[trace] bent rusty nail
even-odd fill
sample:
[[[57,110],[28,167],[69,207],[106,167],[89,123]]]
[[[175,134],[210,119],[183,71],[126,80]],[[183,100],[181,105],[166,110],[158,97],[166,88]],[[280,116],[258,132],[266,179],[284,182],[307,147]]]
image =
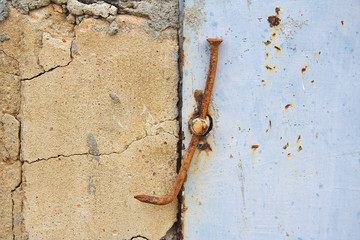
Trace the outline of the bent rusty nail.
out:
[[[147,203],[158,205],[165,205],[171,202],[175,199],[179,192],[182,186],[184,181],[193,156],[201,136],[193,134],[191,139],[180,169],[174,184],[170,192],[167,196],[163,197],[159,197],[146,195],[137,195],[133,197],[138,200]],[[218,57],[219,47],[223,39],[212,38],[206,39],[210,44],[210,57],[208,74],[205,88],[202,100],[198,118],[202,119],[206,119],[208,109],[210,102],[213,87],[216,73]]]

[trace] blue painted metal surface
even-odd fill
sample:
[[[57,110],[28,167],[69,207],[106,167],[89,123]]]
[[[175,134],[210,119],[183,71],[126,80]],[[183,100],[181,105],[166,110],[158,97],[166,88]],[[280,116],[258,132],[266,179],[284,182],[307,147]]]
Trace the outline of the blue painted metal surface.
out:
[[[338,0],[300,1],[250,1],[187,0],[184,4],[184,18],[183,122],[186,147],[190,138],[187,122],[194,112],[195,101],[193,95],[195,90],[204,88],[208,66],[209,52],[207,37],[219,37],[225,39],[220,48],[218,69],[210,112],[215,121],[213,129],[206,140],[212,150],[196,152],[185,184],[183,217],[184,221],[184,235],[186,240],[217,239],[347,239],[360,239],[360,30],[360,4],[359,0],[343,1]],[[281,19],[279,26],[270,26],[268,16],[276,16]]]

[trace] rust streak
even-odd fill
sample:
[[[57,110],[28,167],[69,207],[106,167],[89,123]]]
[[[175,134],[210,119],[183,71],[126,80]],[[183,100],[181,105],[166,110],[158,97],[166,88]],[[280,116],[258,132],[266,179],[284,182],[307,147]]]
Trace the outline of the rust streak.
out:
[[[341,23],[343,27],[344,25],[344,21],[342,19]]]
[[[259,145],[252,145],[251,148],[254,152],[255,151],[259,148]]]
[[[301,70],[301,71],[303,75],[306,71],[308,66],[304,66]]]
[[[274,46],[275,49],[279,51],[281,51],[281,48],[277,46]]]

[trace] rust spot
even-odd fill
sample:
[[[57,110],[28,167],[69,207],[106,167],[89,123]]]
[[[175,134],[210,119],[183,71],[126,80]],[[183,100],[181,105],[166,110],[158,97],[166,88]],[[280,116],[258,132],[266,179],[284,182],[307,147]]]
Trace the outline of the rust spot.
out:
[[[302,151],[302,146],[299,146],[298,149],[299,152]]]
[[[294,97],[297,95],[293,94],[293,98]]]
[[[287,143],[283,148],[285,151],[289,146],[289,142],[287,142]]]
[[[167,143],[165,140],[164,142],[165,146]]]
[[[269,22],[271,27],[276,26],[278,26],[280,23],[281,19],[277,16],[269,16],[268,18],[268,22]]]
[[[269,124],[270,130],[272,127],[272,122],[273,121],[269,120]]]
[[[279,15],[280,9],[278,6],[276,9],[275,7],[275,12],[278,16]]]
[[[265,66],[267,70],[272,70],[273,68],[268,65]]]
[[[269,57],[269,53],[267,51],[266,54],[265,54],[267,58]]]
[[[304,66],[301,70],[301,71],[303,75],[306,71],[308,66]]]
[[[315,81],[316,80],[311,80],[311,83],[314,83]]]
[[[277,46],[274,46],[275,49],[279,51],[281,51],[281,48]]]
[[[272,37],[275,38],[276,37],[276,33],[272,33]]]
[[[282,137],[280,137],[280,140],[282,140]]]
[[[268,129],[264,132],[267,133],[269,132],[269,129]]]
[[[299,135],[297,141],[297,145],[299,143],[301,139],[301,135]]]
[[[293,107],[293,105],[292,104],[288,104],[285,106],[285,110],[288,110],[290,108],[288,107]]]
[[[68,42],[63,38],[61,39],[63,43],[64,43]]]
[[[319,51],[318,54],[321,55],[321,51]]]
[[[271,41],[267,40],[266,42],[262,42],[267,46],[271,44]]]
[[[261,80],[261,84],[262,86],[266,86],[265,80]]]
[[[252,145],[251,148],[253,151],[254,153],[259,147],[259,145]]]
[[[341,23],[343,27],[344,25],[344,21],[342,19]]]
[[[288,152],[287,157],[290,157],[291,155],[291,153],[289,153]]]
[[[197,146],[200,151],[212,151],[212,149],[210,145],[206,142],[206,143],[201,144],[197,144],[199,145]]]
[[[203,91],[201,90],[195,90],[194,93],[194,98],[197,104],[197,107],[200,108],[203,96]]]

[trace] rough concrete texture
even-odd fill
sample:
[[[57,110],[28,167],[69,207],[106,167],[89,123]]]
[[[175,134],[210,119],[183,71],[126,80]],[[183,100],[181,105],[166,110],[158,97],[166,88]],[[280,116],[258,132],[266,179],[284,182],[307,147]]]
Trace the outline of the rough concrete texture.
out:
[[[94,19],[85,19],[76,29],[76,36],[77,54],[73,54],[73,61],[66,67],[56,69],[29,81],[24,81],[22,86],[23,98],[23,106],[21,115],[22,123],[22,159],[29,162],[56,157],[60,155],[68,156],[77,153],[85,154],[93,151],[89,144],[89,134],[99,150],[97,154],[107,154],[124,151],[131,143],[148,135],[155,128],[169,122],[176,128],[177,81],[177,61],[174,55],[177,51],[177,39],[157,40],[149,41],[142,29],[135,26],[130,32],[119,34],[114,37],[107,34],[108,22]],[[122,22],[123,17],[118,17],[117,21]],[[114,101],[114,96],[118,97],[119,101]]]
[[[43,67],[45,71],[52,69],[59,66],[65,66],[70,63],[71,59],[71,53],[70,53],[72,38],[68,38],[60,37],[56,38],[52,37],[49,33],[45,32],[44,31],[42,39],[42,47],[39,53],[39,64]]]
[[[18,161],[11,163],[4,162],[0,162],[0,207],[0,239],[5,240],[12,240],[13,238],[12,226],[13,218],[12,214],[13,212],[12,191],[20,184],[21,178],[21,163]]]
[[[0,56],[7,56],[8,59],[13,59],[14,63],[9,65],[13,66],[13,72],[18,71],[18,75],[23,79],[28,79],[38,75],[45,71],[43,67],[39,64],[39,55],[41,51],[44,56],[45,54],[43,49],[43,37],[44,33],[50,34],[51,38],[60,39],[64,39],[68,42],[61,42],[65,46],[69,45],[68,40],[74,37],[73,30],[74,26],[66,21],[66,15],[63,9],[60,6],[52,5],[46,8],[43,8],[32,11],[29,15],[22,15],[15,9],[11,7],[9,10],[9,16],[7,20],[0,23],[1,33],[6,34],[10,37],[10,40],[0,42],[0,48],[3,52]],[[45,39],[45,47],[49,47],[50,43]]]
[[[7,8],[7,19],[0,23],[0,104],[2,111],[0,118],[0,239],[130,239],[135,236],[143,236],[149,239],[159,239],[166,234],[176,220],[177,202],[164,206],[155,206],[139,202],[132,197],[137,194],[148,194],[165,195],[170,189],[176,176],[177,145],[178,141],[177,106],[178,71],[177,66],[177,21],[170,16],[177,16],[177,1],[164,1],[164,6],[155,1],[144,1],[135,6],[136,1],[129,1],[127,6],[139,10],[128,11],[128,15],[116,15],[117,8],[107,3],[84,4],[79,2],[58,0],[52,2],[68,4],[63,7],[45,1],[13,0],[14,7]],[[150,15],[163,10],[163,6],[168,9],[157,18]],[[151,22],[160,22],[158,28]],[[141,15],[135,11],[149,12]],[[49,4],[49,6],[28,11]]]
[[[0,161],[5,162],[7,162],[14,161],[18,159],[20,145],[19,138],[19,129],[20,125],[18,121],[11,115],[7,114],[0,114]]]
[[[162,207],[142,203],[134,200],[133,195],[141,193],[163,195],[171,188],[175,175],[176,162],[175,160],[177,138],[170,134],[163,133],[155,136],[149,136],[135,142],[125,151],[119,154],[102,155],[96,160],[90,155],[80,155],[68,157],[61,157],[30,164],[25,163],[24,168],[26,200],[24,204],[24,215],[26,230],[29,235],[30,239],[129,239],[134,236],[140,235],[152,239],[160,239],[176,220],[176,202]]]

